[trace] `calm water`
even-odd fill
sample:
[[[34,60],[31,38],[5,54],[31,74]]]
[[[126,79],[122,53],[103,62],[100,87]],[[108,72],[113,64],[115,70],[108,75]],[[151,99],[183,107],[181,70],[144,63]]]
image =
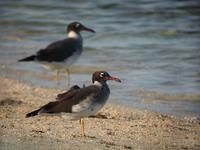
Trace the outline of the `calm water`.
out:
[[[200,44],[199,40],[200,36],[200,2],[197,0],[184,1],[166,0],[126,0],[120,1],[113,0],[107,1],[97,0],[93,2],[84,2],[80,0],[67,1],[63,0],[57,1],[52,0],[36,1],[21,0],[15,1],[8,1],[0,1],[0,60],[1,70],[0,75],[19,79],[33,84],[38,86],[53,87],[57,86],[53,80],[54,72],[46,70],[36,63],[16,63],[17,60],[34,53],[38,50],[45,47],[49,43],[66,37],[66,25],[72,21],[80,21],[85,25],[96,30],[97,34],[87,33],[82,33],[84,40],[84,52],[82,56],[74,65],[76,69],[72,75],[72,84],[90,84],[91,76],[91,72],[101,68],[109,70],[110,74],[122,78],[123,84],[114,83],[110,83],[111,93],[110,101],[132,107],[150,109],[150,110],[169,113],[175,115],[200,115]],[[60,87],[64,89],[64,81]]]

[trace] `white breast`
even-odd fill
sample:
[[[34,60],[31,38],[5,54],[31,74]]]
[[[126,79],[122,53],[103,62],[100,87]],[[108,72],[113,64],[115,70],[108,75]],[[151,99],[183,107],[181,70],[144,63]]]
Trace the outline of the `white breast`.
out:
[[[70,66],[71,65],[79,58],[81,54],[81,50],[76,50],[78,51],[75,51],[71,57],[67,58],[64,62],[64,66],[62,67],[66,67],[65,68]]]
[[[100,89],[98,93],[92,93],[89,95],[79,103],[75,105],[72,106],[72,112],[73,116],[77,119],[79,118],[91,116],[96,114],[105,104],[109,97],[110,91],[106,83],[103,84],[97,81],[94,81],[94,85]],[[94,96],[93,94],[97,95],[99,96]]]
[[[97,103],[93,100],[92,101],[90,96],[87,97],[87,98],[80,103],[73,106],[72,107],[72,112],[74,115],[75,116],[79,118],[84,117],[89,117],[87,116],[95,115],[104,105],[105,104]]]

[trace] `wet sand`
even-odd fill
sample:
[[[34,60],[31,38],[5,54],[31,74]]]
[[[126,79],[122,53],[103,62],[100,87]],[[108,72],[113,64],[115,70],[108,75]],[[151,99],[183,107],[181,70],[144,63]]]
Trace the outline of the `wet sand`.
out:
[[[79,134],[79,121],[71,121],[58,116],[42,116],[29,118],[25,118],[25,114],[33,110],[46,103],[55,99],[57,93],[61,93],[61,90],[53,89],[37,88],[33,86],[16,80],[0,77],[0,145],[0,149],[4,150],[15,149],[19,150],[24,149],[28,149],[32,150],[37,149],[93,149],[168,149],[200,149],[200,122],[196,117],[179,118],[160,113],[151,112],[146,110],[132,109],[123,107],[109,103],[98,113],[96,117],[85,118],[85,129],[86,137],[81,137]]]

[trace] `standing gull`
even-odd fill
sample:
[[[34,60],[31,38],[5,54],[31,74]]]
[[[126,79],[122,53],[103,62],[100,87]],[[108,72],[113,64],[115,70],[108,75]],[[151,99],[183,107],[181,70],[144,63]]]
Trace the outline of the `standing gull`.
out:
[[[59,74],[61,69],[66,69],[66,70],[68,74],[68,87],[70,83],[70,72],[68,68],[71,65],[78,59],[82,52],[83,48],[83,40],[81,35],[80,32],[83,31],[95,32],[95,31],[91,29],[86,27],[80,23],[78,22],[73,22],[68,25],[67,30],[67,37],[66,39],[57,41],[50,44],[45,48],[38,51],[36,54],[19,60],[19,62],[29,61],[33,61],[41,63],[45,68],[54,69],[58,70],[57,71],[56,78],[57,84],[59,80]]]
[[[121,80],[115,77],[110,76],[106,71],[98,71],[94,73],[93,72],[92,80],[93,84],[89,86],[81,88],[72,89],[72,91],[67,91],[65,95],[65,93],[63,93],[57,97],[57,101],[51,102],[30,113],[26,114],[26,117],[32,117],[41,114],[57,114],[64,113],[69,116],[73,119],[79,119],[80,121],[81,136],[85,136],[84,129],[84,122],[83,118],[95,115],[105,104],[108,99],[110,94],[110,90],[106,82],[106,81],[111,80],[118,81],[116,82],[121,82]]]

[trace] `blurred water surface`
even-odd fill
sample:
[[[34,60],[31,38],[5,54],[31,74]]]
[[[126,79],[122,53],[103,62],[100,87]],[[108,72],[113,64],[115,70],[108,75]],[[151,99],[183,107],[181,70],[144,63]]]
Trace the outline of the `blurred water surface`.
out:
[[[94,70],[105,68],[112,74],[122,79],[122,84],[110,83],[111,93],[110,101],[132,107],[149,109],[155,111],[164,112],[179,116],[186,115],[200,115],[200,41],[200,3],[196,0],[176,0],[122,0],[113,0],[105,1],[99,0],[88,2],[80,0],[69,1],[65,0],[56,1],[52,0],[35,1],[23,0],[10,0],[6,1],[0,1],[0,60],[1,70],[0,75],[14,78],[28,82],[38,86],[50,87],[55,87],[55,83],[52,78],[55,72],[45,70],[39,65],[35,63],[17,63],[17,60],[34,53],[38,50],[48,45],[49,43],[66,37],[66,25],[72,21],[80,21],[85,25],[92,28],[97,32],[96,34],[86,33],[82,33],[84,40],[84,51],[82,56],[71,69],[75,70],[72,75],[72,84],[90,84],[91,74]],[[64,81],[60,87],[64,89]]]

